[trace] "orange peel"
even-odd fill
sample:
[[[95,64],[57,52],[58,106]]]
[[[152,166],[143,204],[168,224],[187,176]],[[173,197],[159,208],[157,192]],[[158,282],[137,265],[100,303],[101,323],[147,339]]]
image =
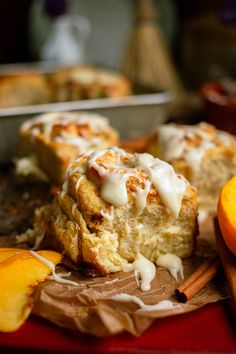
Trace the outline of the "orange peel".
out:
[[[232,253],[236,255],[236,176],[232,177],[223,187],[220,193],[217,209],[218,219],[221,231],[225,242],[228,247]]]
[[[31,255],[29,251],[20,249],[0,248],[0,327],[0,331],[7,332],[11,332],[17,330],[26,320],[31,312],[32,304],[32,296],[34,289],[40,282],[44,281],[51,272],[48,266],[47,266]],[[56,265],[61,261],[62,255],[53,251],[45,251],[44,250],[36,252]]]

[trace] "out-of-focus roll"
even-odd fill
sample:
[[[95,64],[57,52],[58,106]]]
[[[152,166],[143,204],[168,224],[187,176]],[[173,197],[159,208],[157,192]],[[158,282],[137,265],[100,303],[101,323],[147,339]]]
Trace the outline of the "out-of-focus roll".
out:
[[[38,210],[37,228],[41,230],[46,229],[44,239],[47,245],[62,252],[77,264],[86,264],[87,268],[98,274],[105,274],[124,270],[129,263],[138,259],[139,265],[145,272],[145,259],[154,262],[161,254],[172,253],[182,258],[188,257],[192,254],[198,229],[197,224],[197,213],[196,190],[181,176],[176,174],[172,166],[148,154],[130,154],[121,149],[115,148],[110,148],[104,150],[83,154],[72,162],[68,168],[66,177],[62,190],[58,195],[57,201],[46,212]]]
[[[21,72],[14,72],[10,74],[6,74],[0,78],[0,108],[7,108],[21,106],[32,105],[50,102],[51,98],[51,93],[49,84],[45,76],[33,71],[23,71]]]
[[[236,141],[235,137],[225,132],[218,130],[213,126],[205,123],[201,123],[193,126],[172,124],[162,125],[158,128],[151,140],[149,146],[149,151],[160,158],[172,164],[175,170],[185,176],[193,185],[197,187],[198,195],[198,201],[201,209],[212,212],[216,211],[216,206],[219,194],[221,188],[232,176],[236,174]]]
[[[66,168],[71,161],[77,156],[85,152],[117,145],[119,140],[118,134],[110,125],[107,118],[93,113],[86,113],[58,112],[53,113],[44,114],[23,123],[20,129],[20,141],[19,152],[21,156],[30,156],[31,160],[36,160],[39,166],[54,183],[59,184],[64,180]]]
[[[108,70],[103,70],[88,66],[74,66],[66,68],[59,69],[50,75],[50,81],[52,88],[53,96],[53,101],[71,101],[76,100],[98,98],[121,97],[129,95],[131,92],[131,83],[126,77],[119,73]]]

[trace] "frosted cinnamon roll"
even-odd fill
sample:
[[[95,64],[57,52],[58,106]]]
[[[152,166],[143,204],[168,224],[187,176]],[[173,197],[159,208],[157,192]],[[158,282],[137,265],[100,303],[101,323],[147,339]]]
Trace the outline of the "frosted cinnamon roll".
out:
[[[149,151],[160,158],[172,164],[175,170],[185,176],[193,185],[197,187],[199,204],[201,208],[210,211],[215,211],[219,193],[221,188],[227,180],[236,174],[236,141],[235,137],[225,132],[218,130],[213,126],[205,123],[192,126],[172,124],[162,125],[158,128],[149,145]]]
[[[197,214],[196,191],[182,176],[176,174],[172,166],[148,154],[130,154],[118,148],[110,148],[95,152],[85,153],[73,161],[68,167],[65,181],[62,188],[46,222],[45,241],[49,246],[61,251],[77,264],[87,264],[97,273],[102,275],[123,270],[132,262],[138,259],[139,264],[145,260],[153,262],[162,254],[172,253],[182,258],[189,257],[193,252],[195,236],[197,235]]]
[[[32,156],[36,157],[39,166],[54,183],[59,184],[64,180],[66,168],[71,161],[77,156],[87,151],[104,148],[118,144],[118,134],[110,125],[106,117],[91,113],[86,113],[59,112],[40,115],[23,123],[20,129],[20,152],[21,156],[27,156],[31,155],[31,161],[33,161]]]
[[[85,99],[108,97],[121,97],[129,95],[131,92],[131,85],[129,80],[124,76],[122,74],[111,71],[96,68],[88,66],[74,66],[66,68],[60,69],[50,75],[50,80],[55,101],[67,101]]]

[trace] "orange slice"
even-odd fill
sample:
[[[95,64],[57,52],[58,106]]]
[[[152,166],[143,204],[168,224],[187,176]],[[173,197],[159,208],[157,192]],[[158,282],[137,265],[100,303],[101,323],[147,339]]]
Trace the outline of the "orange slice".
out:
[[[222,189],[219,197],[218,206],[217,210],[219,223],[222,234],[226,244],[233,254],[234,253],[236,256],[236,176],[235,176],[226,183]]]
[[[34,289],[40,282],[44,281],[51,272],[50,268],[31,255],[28,250],[11,249],[0,249],[0,331],[7,332],[11,332],[16,330],[25,322],[31,311],[32,305],[32,296]],[[37,252],[37,253],[53,263],[55,265],[61,261],[62,255],[53,251],[46,251],[42,250]]]

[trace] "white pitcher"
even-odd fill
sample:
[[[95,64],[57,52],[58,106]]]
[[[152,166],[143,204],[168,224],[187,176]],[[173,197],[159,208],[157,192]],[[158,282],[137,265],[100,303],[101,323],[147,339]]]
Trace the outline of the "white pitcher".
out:
[[[56,19],[49,34],[48,38],[45,43],[42,47],[40,52],[40,56],[42,60],[55,62],[56,65],[64,66],[83,63],[85,59],[85,45],[86,41],[89,36],[91,31],[91,27],[89,21],[85,17],[78,15],[63,15]]]

